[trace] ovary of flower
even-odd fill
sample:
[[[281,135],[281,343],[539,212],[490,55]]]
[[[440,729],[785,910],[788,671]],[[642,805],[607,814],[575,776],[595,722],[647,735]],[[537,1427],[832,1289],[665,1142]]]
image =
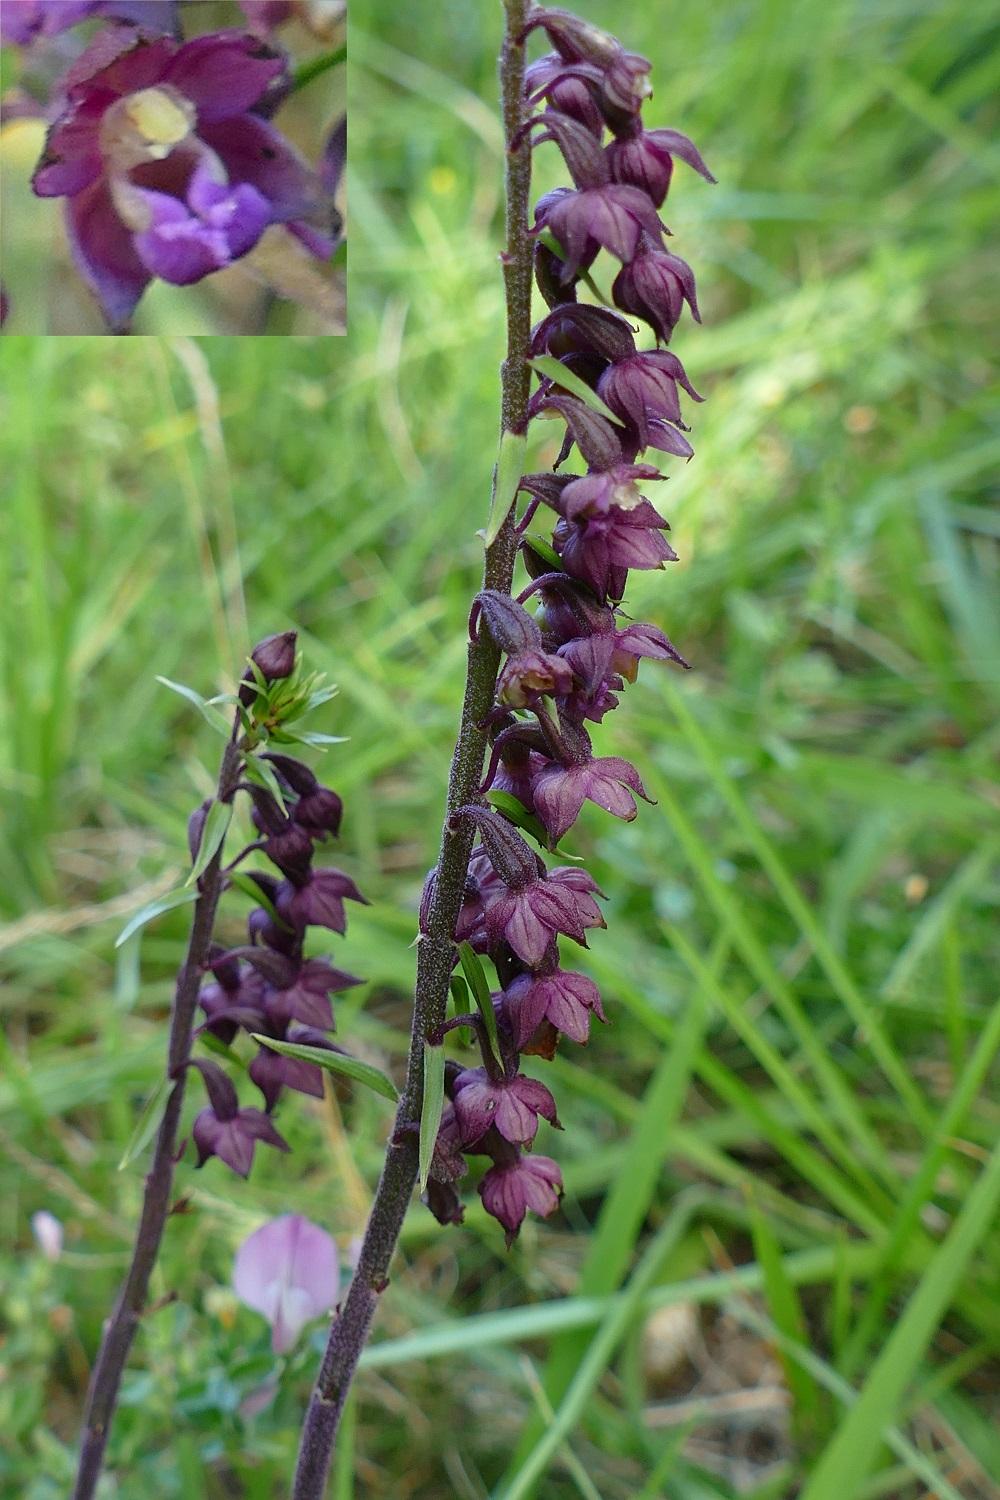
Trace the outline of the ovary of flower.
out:
[[[163,160],[190,134],[195,123],[196,111],[191,101],[170,85],[143,89],[124,97],[109,108],[101,125],[100,141],[101,153],[114,171],[124,172],[143,162]]]

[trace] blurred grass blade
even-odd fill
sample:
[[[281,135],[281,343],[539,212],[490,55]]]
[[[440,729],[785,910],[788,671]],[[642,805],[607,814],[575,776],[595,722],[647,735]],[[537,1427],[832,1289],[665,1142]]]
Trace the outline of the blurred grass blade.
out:
[[[788,1344],[806,1347],[808,1338],[805,1319],[796,1288],[786,1274],[779,1241],[756,1195],[751,1193],[749,1197],[754,1252],[762,1273],[765,1296],[774,1324],[784,1339],[778,1350],[793,1403],[793,1419],[799,1442],[808,1440],[815,1430],[820,1414],[820,1403],[816,1384],[810,1372],[787,1351]]]
[[[525,471],[526,435],[504,431],[501,436],[495,474],[493,496],[490,513],[484,536],[484,543],[487,548],[493,544],[515,504],[521,479]]]
[[[194,903],[198,898],[198,892],[192,889],[181,888],[161,896],[146,904],[130,918],[115,940],[115,946],[120,947],[140,929],[161,914],[185,904]]]
[[[893,1420],[908,1385],[918,1372],[920,1362],[975,1252],[995,1226],[997,1208],[1000,1203],[1000,1149],[999,1145],[976,1181],[950,1231],[921,1278],[917,1288],[888,1337],[855,1404],[821,1456],[817,1466],[803,1489],[801,1500],[840,1500],[858,1492],[884,1439],[884,1430]]]

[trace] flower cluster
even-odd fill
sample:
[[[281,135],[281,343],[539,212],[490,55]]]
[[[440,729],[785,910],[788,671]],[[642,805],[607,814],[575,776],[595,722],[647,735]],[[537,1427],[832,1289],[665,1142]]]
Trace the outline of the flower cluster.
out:
[[[462,808],[454,818],[472,820],[478,830],[455,940],[488,957],[497,973],[495,1047],[480,1016],[461,1016],[445,1026],[473,1025],[483,1054],[482,1068],[446,1070],[446,1105],[425,1201],[443,1223],[462,1217],[455,1183],[465,1170],[464,1155],[485,1154],[493,1160],[478,1186],[484,1204],[512,1240],[529,1209],[544,1216],[555,1208],[561,1188],[560,1168],[546,1157],[528,1155],[540,1118],[557,1125],[554,1100],[546,1087],[519,1072],[522,1055],[551,1057],[561,1035],[585,1044],[592,1016],[605,1020],[598,989],[588,977],[561,966],[560,938],[585,946],[587,929],[603,925],[594,880],[579,866],[548,868],[514,826],[525,828],[547,850],[556,849],[588,800],[624,821],[636,817],[637,799],[649,800],[636,768],[618,755],[595,755],[588,726],[601,723],[644,658],[688,665],[657,626],[629,621],[620,611],[629,569],[658,569],[676,556],[663,535],[669,525],[639,485],[665,477],[640,457],[646,448],[690,458],[679,393],[700,401],[678,358],[665,347],[685,305],[699,319],[693,275],[685,262],[666,250],[660,218],[676,156],[713,181],[693,143],[673,129],[644,129],[641,117],[650,64],[566,10],[534,9],[526,31],[544,30],[554,50],[526,70],[526,97],[545,107],[526,122],[520,139],[557,144],[574,185],[546,194],[535,208],[535,276],[549,312],[532,330],[530,353],[543,372],[529,403],[529,417],[562,419],[565,437],[554,471],[524,475],[518,487],[531,498],[520,526],[521,554],[531,580],[516,599],[492,590],[478,595],[470,623],[473,634],[485,628],[504,655],[489,723],[492,747],[482,793],[489,804]],[[577,300],[602,248],[622,263],[612,287],[614,309]],[[541,506],[556,513],[552,542],[526,532]],[[652,329],[656,347],[642,351],[623,312],[642,318]],[[575,447],[585,467],[578,475],[556,472]]]
[[[51,125],[31,183],[37,196],[63,198],[69,244],[76,268],[94,293],[111,330],[125,330],[143,292],[155,277],[180,286],[194,283],[250,254],[272,226],[281,226],[290,239],[285,252],[324,261],[334,253],[338,225],[331,201],[337,185],[327,164],[310,165],[270,119],[293,87],[288,56],[270,35],[274,25],[293,16],[293,6],[245,6],[248,29],[223,30],[183,39],[179,28],[184,9],[171,0],[3,0],[3,37],[25,46],[98,16],[104,22],[55,85],[47,114]]]
[[[340,831],[342,800],[300,760],[268,749],[244,760],[244,775],[237,788],[251,800],[251,816],[259,836],[228,868],[232,871],[250,852],[262,852],[277,872],[243,872],[241,885],[258,893],[261,904],[249,913],[247,943],[228,950],[213,945],[198,1001],[205,1018],[200,1030],[228,1049],[242,1030],[253,1037],[336,1051],[328,1034],[335,1029],[330,995],[362,982],[320,957],[304,957],[307,929],[318,926],[343,935],[346,927],[345,900],[365,902],[354,882],[342,870],[314,865],[317,848]],[[280,1054],[259,1040],[247,1073],[263,1098],[263,1109],[240,1105],[232,1080],[216,1062],[200,1058],[191,1061],[205,1082],[209,1103],[196,1117],[192,1130],[200,1167],[215,1155],[241,1176],[248,1176],[257,1141],[288,1150],[271,1117],[285,1088],[322,1098],[322,1069],[315,1062]],[[295,665],[295,636],[290,633],[263,641],[250,658],[255,670],[241,685],[238,702],[252,727],[278,708],[274,686],[292,677]],[[197,808],[188,825],[192,859],[197,858],[212,804]]]

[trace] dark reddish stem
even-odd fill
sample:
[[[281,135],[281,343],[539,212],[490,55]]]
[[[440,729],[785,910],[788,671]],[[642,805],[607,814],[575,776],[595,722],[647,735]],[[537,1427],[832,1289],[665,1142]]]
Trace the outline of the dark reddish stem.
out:
[[[73,1500],[91,1500],[100,1477],[106,1445],[128,1356],[146,1303],[150,1278],[158,1255],[170,1209],[179,1122],[181,1118],[198,995],[210,950],[217,908],[224,884],[220,847],[201,877],[185,959],[177,977],[168,1042],[167,1075],[172,1084],[157,1134],[152,1163],[146,1178],[142,1211],[129,1270],[104,1330],[88,1393]],[[244,759],[237,737],[238,719],[222,758],[216,795],[219,802],[233,801]]]
[[[493,702],[500,652],[486,630],[469,643],[466,684],[460,727],[453,757],[433,900],[418,950],[414,1008],[406,1079],[356,1269],[346,1300],[336,1314],[304,1424],[294,1485],[294,1500],[322,1500],[336,1435],[352,1381],[373,1322],[418,1173],[418,1125],[422,1105],[424,1043],[443,1025],[454,961],[453,934],[461,906],[474,829],[466,819],[451,829],[450,814],[477,799],[486,745],[484,722]],[[530,153],[527,143],[512,149],[523,119],[524,48],[519,39],[526,23],[529,0],[504,0],[506,22],[500,69],[505,140],[508,146],[506,180],[506,248],[502,263],[506,297],[507,353],[501,368],[501,431],[519,434],[526,432],[530,377],[529,358],[532,252],[528,223]],[[482,587],[510,594],[518,542],[513,509],[486,553]]]

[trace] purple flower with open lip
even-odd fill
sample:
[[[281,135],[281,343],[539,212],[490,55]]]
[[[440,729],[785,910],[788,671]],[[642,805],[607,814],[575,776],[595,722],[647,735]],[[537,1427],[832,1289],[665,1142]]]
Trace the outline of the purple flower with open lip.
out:
[[[339,1271],[336,1244],[327,1232],[300,1215],[284,1215],[264,1225],[242,1243],[236,1255],[233,1274],[233,1288],[243,1304],[264,1316],[272,1327],[272,1350],[278,1355],[290,1352],[306,1322],[328,1311],[336,1303],[339,1287]]]
[[[190,1063],[201,1072],[209,1095],[209,1105],[197,1115],[191,1129],[198,1154],[197,1166],[201,1168],[211,1156],[217,1156],[239,1175],[246,1178],[249,1174],[257,1141],[269,1144],[286,1153],[291,1149],[264,1112],[252,1107],[240,1108],[235,1088],[226,1074],[216,1064],[198,1059]]]
[[[308,1026],[330,1031],[333,1027],[333,1016],[329,995],[364,982],[343,971],[339,971],[319,957],[303,960],[293,981],[284,987],[268,987],[264,997],[264,1003],[268,1016],[276,1021],[298,1021]]]
[[[520,1074],[491,1078],[485,1068],[463,1070],[455,1079],[453,1106],[463,1146],[470,1146],[480,1140],[492,1126],[508,1141],[517,1144],[529,1144],[535,1137],[539,1115],[558,1128],[555,1102],[549,1090],[540,1082]]]
[[[504,1154],[483,1176],[478,1187],[486,1211],[503,1225],[508,1246],[513,1242],[529,1209],[540,1217],[547,1217],[557,1209],[562,1191],[562,1173],[557,1163],[546,1156],[516,1154],[512,1151],[509,1157]]]
[[[263,1095],[267,1113],[272,1113],[283,1087],[318,1098],[323,1098],[323,1072],[319,1065],[300,1059],[282,1055],[262,1045],[247,1070],[251,1080]],[[322,1029],[306,1026],[294,1027],[286,1031],[283,1024],[272,1028],[265,1025],[260,1029],[266,1034],[269,1030],[280,1040],[335,1050],[333,1045]]]
[[[219,32],[179,43],[169,36],[119,26],[99,33],[63,79],[64,107],[49,132],[32,184],[37,195],[64,197],[70,245],[76,265],[99,300],[110,326],[124,328],[145,288],[155,276],[182,286],[197,281],[250,252],[270,224],[283,223],[314,253],[329,253],[308,221],[318,206],[318,178],[277,129],[252,112],[270,85],[286,71],[287,58],[258,36],[238,31]]]
[[[534,808],[555,843],[561,839],[577,819],[584,801],[588,800],[624,821],[632,821],[636,816],[636,796],[650,802],[636,769],[623,757],[611,756],[588,759],[570,764],[552,763],[539,772],[532,784]]]
[[[599,991],[592,980],[579,973],[564,971],[558,966],[557,955],[540,970],[516,975],[504,991],[505,1010],[513,1029],[515,1045],[521,1050],[544,1020],[576,1042],[583,1044],[588,1041],[590,1017],[592,1013],[605,1022]]]
[[[570,867],[558,867],[529,881],[518,888],[509,888],[487,908],[485,918],[486,932],[492,946],[504,941],[522,961],[530,965],[541,962],[553,937],[561,933],[586,947],[585,929],[606,925],[594,898],[594,892],[601,895],[595,881],[584,871]]]
[[[333,868],[310,871],[303,877],[285,881],[279,886],[275,902],[279,915],[295,929],[300,929],[308,925],[323,926],[341,935],[346,931],[345,898],[364,904],[369,904],[352,879],[343,872]]]

